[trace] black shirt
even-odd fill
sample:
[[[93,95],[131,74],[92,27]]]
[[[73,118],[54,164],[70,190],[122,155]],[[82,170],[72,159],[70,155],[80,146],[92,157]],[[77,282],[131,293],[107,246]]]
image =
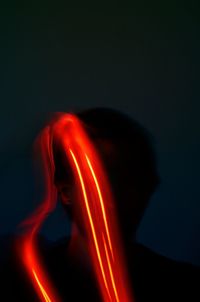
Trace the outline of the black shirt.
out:
[[[140,244],[134,244],[129,251],[129,268],[131,283],[135,296],[136,302],[147,302],[151,301],[158,302],[181,301],[194,302],[200,302],[200,268],[190,264],[174,261],[158,254]],[[40,237],[39,243],[39,247],[44,264],[63,302],[89,301],[97,302],[101,300],[96,282],[93,274],[81,268],[70,260],[67,256],[67,247],[70,240],[66,238],[54,243],[52,243]],[[0,301],[38,302],[39,301],[26,274],[23,270],[18,256],[14,247],[14,241],[12,237],[5,237],[0,240],[1,244],[0,279]]]

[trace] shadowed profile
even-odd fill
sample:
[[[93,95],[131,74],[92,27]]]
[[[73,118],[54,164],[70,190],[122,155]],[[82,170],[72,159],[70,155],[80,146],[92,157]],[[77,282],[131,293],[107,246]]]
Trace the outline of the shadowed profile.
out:
[[[134,238],[141,219],[151,197],[159,183],[159,179],[152,139],[149,133],[138,123],[122,113],[112,109],[102,108],[98,108],[76,113],[90,139],[93,143],[100,156],[105,168],[114,198],[116,213],[127,265],[128,272],[136,301],[179,301],[185,296],[191,301],[196,301],[197,295],[199,295],[197,283],[199,276],[199,269],[187,264],[175,262],[153,252],[137,243]],[[80,292],[86,301],[98,301],[100,297],[97,284],[95,280],[90,256],[87,243],[88,236],[81,217],[75,207],[78,196],[76,183],[73,176],[73,172],[58,141],[53,140],[53,154],[55,169],[53,178],[59,197],[72,224],[71,238],[52,244],[39,239],[39,249],[46,267],[55,285],[64,301],[78,301]],[[24,297],[29,296],[28,301],[36,299],[31,287],[24,274],[20,270],[18,260],[11,252],[11,257],[3,267],[2,275],[7,276],[5,288],[10,286],[9,278],[12,274],[13,281],[11,286]],[[109,216],[112,217],[113,209],[112,205],[108,208]],[[20,278],[17,278],[18,270]],[[25,293],[28,287],[31,288]]]

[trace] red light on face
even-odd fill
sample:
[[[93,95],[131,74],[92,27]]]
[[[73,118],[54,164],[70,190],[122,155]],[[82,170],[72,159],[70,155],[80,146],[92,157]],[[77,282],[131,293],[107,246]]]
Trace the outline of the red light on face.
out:
[[[52,141],[55,140],[66,154],[66,160],[71,166],[76,183],[80,198],[74,201],[73,207],[80,213],[87,234],[86,238],[91,256],[93,266],[104,302],[128,302],[133,301],[128,284],[127,272],[126,272],[119,233],[115,214],[114,205],[107,177],[100,158],[94,146],[87,135],[80,121],[75,115],[69,114],[62,114],[60,118],[49,127],[45,129],[40,137],[40,141],[44,164],[47,192],[46,197],[40,209],[28,220],[30,229],[26,232],[22,246],[21,253],[24,258],[24,263],[35,288],[41,300],[45,302],[55,302],[60,301],[58,297],[52,289],[49,279],[42,268],[38,255],[36,247],[36,237],[41,225],[47,214],[54,209],[56,202],[56,191],[53,180],[55,170],[52,152]]]

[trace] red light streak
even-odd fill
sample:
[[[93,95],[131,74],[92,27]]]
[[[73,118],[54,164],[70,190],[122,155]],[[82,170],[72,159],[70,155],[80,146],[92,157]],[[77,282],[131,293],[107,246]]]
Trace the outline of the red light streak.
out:
[[[37,282],[43,296],[46,302],[50,302],[52,301],[49,297],[40,281],[39,280],[39,279],[35,271],[36,270],[32,270],[32,272],[35,278],[36,282]]]
[[[56,204],[56,189],[53,182],[55,170],[52,147],[52,142],[56,141],[65,152],[66,156],[66,161],[70,163],[77,185],[77,190],[80,190],[80,200],[74,201],[74,205],[78,210],[83,220],[85,230],[87,235],[86,238],[91,256],[93,266],[98,282],[103,301],[106,302],[129,302],[134,301],[129,289],[127,274],[125,268],[120,238],[114,209],[114,205],[106,174],[97,151],[88,136],[82,124],[76,116],[71,114],[63,114],[42,132],[39,141],[41,148],[45,174],[46,186],[47,191],[44,201],[35,214],[30,217],[25,223],[30,227],[25,233],[20,249],[20,253],[23,259],[23,262],[35,289],[39,297],[42,302],[56,302],[61,301],[55,292],[49,278],[45,272],[39,257],[36,242],[37,235],[43,222],[48,214],[53,210]],[[112,209],[112,215],[109,211],[110,206]]]
[[[106,216],[104,204],[100,188],[94,171],[90,161],[87,155],[85,155],[91,172],[94,179],[95,184],[98,192],[100,202],[103,215],[104,223],[105,223],[106,231],[109,243],[110,249],[111,250],[113,259],[114,259],[113,251],[111,241],[109,232],[108,227],[108,225]]]
[[[82,189],[84,198],[87,211],[88,216],[89,218],[90,224],[92,231],[94,242],[98,258],[102,274],[106,288],[108,292],[110,298],[110,295],[107,283],[103,266],[102,261],[98,244],[95,230],[93,220],[91,215],[91,211],[90,210],[87,196],[84,183],[83,180],[80,170],[79,166],[75,157],[71,149],[70,148],[70,153],[71,153],[77,170],[81,184]]]
[[[114,293],[117,301],[119,302],[119,297],[118,295],[116,286],[114,278],[112,269],[109,257],[107,248],[106,243],[103,235],[104,243],[104,245],[106,253],[106,257],[107,261],[110,274],[113,288],[114,289]]]
[[[42,132],[38,138],[37,143],[41,150],[42,161],[44,172],[45,184],[46,192],[45,197],[42,203],[32,215],[21,224],[25,227],[25,233],[21,239],[17,243],[17,247],[23,264],[28,275],[39,298],[43,302],[59,302],[61,301],[58,295],[54,289],[53,285],[43,267],[42,262],[39,256],[37,245],[37,235],[47,215],[52,212],[55,207],[56,203],[57,195],[56,189],[53,183],[54,169],[55,169],[53,160],[52,147],[52,140],[50,128],[48,125]]]

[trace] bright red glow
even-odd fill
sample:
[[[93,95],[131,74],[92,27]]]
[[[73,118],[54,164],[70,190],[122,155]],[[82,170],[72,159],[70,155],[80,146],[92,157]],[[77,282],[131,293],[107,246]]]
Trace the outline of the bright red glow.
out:
[[[93,266],[98,282],[103,301],[106,302],[129,302],[133,300],[128,281],[115,212],[114,204],[108,180],[100,158],[97,151],[88,136],[82,124],[76,116],[71,114],[63,114],[43,131],[39,139],[44,167],[47,191],[46,196],[40,208],[26,221],[27,229],[21,245],[21,253],[24,264],[35,289],[41,301],[46,302],[56,302],[60,301],[42,265],[37,248],[36,240],[38,232],[47,215],[53,210],[56,204],[57,195],[53,180],[55,170],[52,149],[52,143],[55,142],[65,151],[66,156],[66,160],[70,165],[72,169],[75,181],[80,198],[74,202],[74,206],[80,214],[87,234],[86,238],[91,256]]]
[[[40,259],[38,250],[37,245],[37,236],[40,229],[46,217],[56,206],[57,194],[56,188],[53,183],[54,171],[54,166],[52,150],[52,138],[50,132],[50,127],[46,127],[38,138],[37,143],[39,146],[41,151],[43,170],[44,170],[45,186],[46,190],[44,199],[42,203],[36,211],[26,220],[22,224],[25,228],[25,235],[21,238],[17,244],[22,261],[38,296],[42,302],[59,302],[61,301],[58,295],[54,289],[53,285],[50,281],[47,274],[43,268],[41,259]]]

